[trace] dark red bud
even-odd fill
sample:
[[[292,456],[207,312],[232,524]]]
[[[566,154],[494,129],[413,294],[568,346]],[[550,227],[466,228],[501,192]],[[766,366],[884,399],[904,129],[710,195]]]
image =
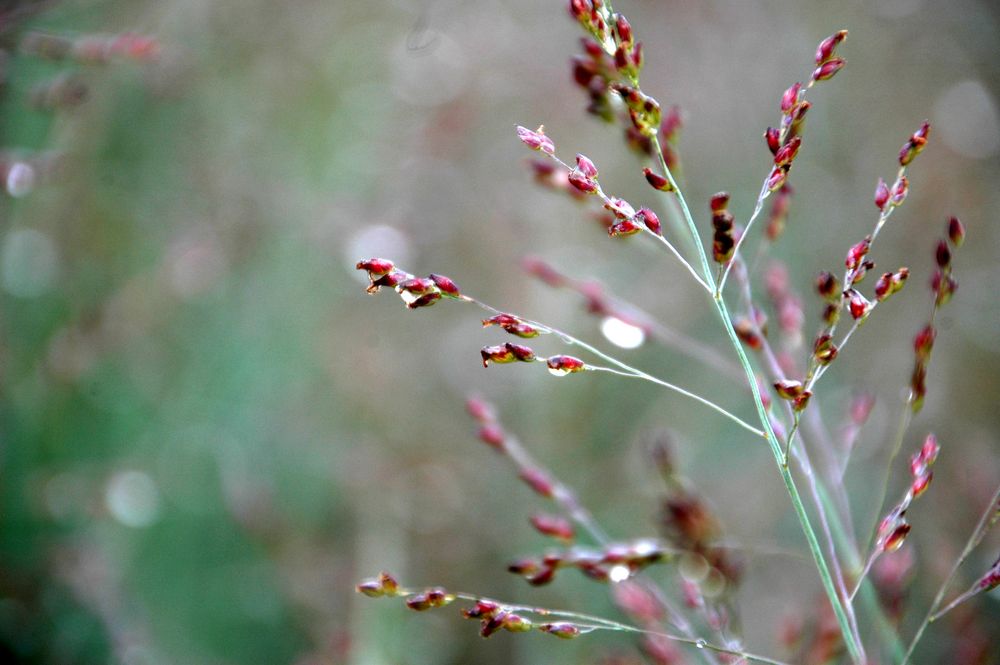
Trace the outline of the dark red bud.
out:
[[[545,153],[551,155],[555,154],[555,147],[551,139],[544,134],[544,129],[541,125],[537,130],[533,131],[521,126],[517,126],[516,131],[519,139],[526,145],[531,148]]]
[[[799,93],[802,87],[800,83],[795,83],[784,92],[781,101],[780,108],[783,114],[788,115],[793,108],[798,103]]]
[[[832,58],[838,45],[846,39],[848,33],[847,30],[840,30],[822,41],[818,46],[816,53],[816,57],[815,61],[817,65],[821,65]]]
[[[393,271],[395,265],[391,260],[378,258],[372,258],[367,260],[358,262],[355,267],[359,270],[364,270],[368,272],[370,278],[380,277]]]
[[[639,224],[631,220],[627,220],[614,224],[608,228],[608,233],[610,237],[626,237],[640,232],[642,228]]]
[[[764,134],[765,140],[769,149],[773,155],[777,154],[780,147],[780,131],[775,128],[768,127]]]
[[[644,168],[643,172],[648,183],[655,189],[668,192],[673,190],[668,179],[655,173],[649,168]]]
[[[908,192],[908,178],[905,176],[901,176],[893,186],[891,194],[891,203],[894,207],[900,205],[905,199]]]
[[[553,494],[554,490],[554,486],[552,481],[547,474],[539,469],[529,467],[521,470],[518,476],[538,494],[549,499]]]
[[[870,309],[870,303],[858,292],[852,290],[849,297],[848,308],[853,319],[857,320],[867,315]]]
[[[544,514],[535,514],[530,517],[530,521],[534,528],[542,534],[548,536],[567,542],[572,541],[575,536],[575,531],[571,523],[567,520],[559,516]]]
[[[831,78],[846,65],[846,61],[841,58],[832,58],[817,67],[812,76],[813,81],[825,81]]]
[[[926,144],[930,129],[929,123],[925,121],[920,128],[910,138],[902,147],[899,154],[899,162],[901,166],[907,166],[924,148]]]
[[[882,178],[879,178],[874,196],[874,200],[875,204],[880,210],[884,210],[890,196],[889,188]]]
[[[592,179],[596,179],[598,175],[597,169],[593,162],[587,157],[581,154],[576,155],[577,170],[586,177]]]
[[[958,218],[953,216],[948,221],[948,236],[953,246],[957,248],[961,246],[964,241],[965,235],[965,230],[964,226]]]
[[[926,361],[930,356],[934,343],[936,335],[936,331],[933,326],[927,325],[914,337],[914,350],[918,359]]]
[[[400,271],[393,271],[372,281],[371,285],[366,289],[370,293],[376,293],[382,287],[394,288],[411,278],[410,274]]]
[[[712,196],[710,200],[710,209],[713,213],[725,211],[727,208],[730,197],[727,192],[719,192]]]
[[[816,338],[814,342],[813,353],[815,359],[821,365],[826,365],[833,361],[837,356],[838,352],[838,348],[832,341],[832,337],[828,334],[822,334]]]
[[[621,14],[616,14],[615,17],[616,29],[618,36],[620,42],[627,45],[632,43],[633,37],[632,29],[626,18]]]
[[[935,259],[939,268],[945,268],[949,266],[951,261],[951,253],[948,245],[945,240],[940,240],[936,248]]]
[[[927,471],[915,477],[911,484],[910,492],[914,499],[922,495],[926,491],[930,484],[934,473],[928,470]]]
[[[459,287],[449,278],[443,275],[435,274],[433,273],[428,276],[443,294],[452,297],[460,297]]]
[[[647,208],[641,208],[636,214],[635,219],[636,221],[645,225],[648,230],[657,235],[661,235],[662,229],[660,222],[656,214]]]
[[[554,623],[543,624],[538,628],[542,631],[563,639],[570,639],[578,637],[581,633],[580,629],[576,625],[566,622],[558,622]]]
[[[784,379],[772,384],[779,397],[788,400],[793,400],[803,394],[803,385],[800,381]]]
[[[550,372],[557,376],[563,376],[567,374],[579,372],[586,368],[585,364],[581,359],[566,355],[556,355],[548,358],[546,362]]]
[[[871,238],[867,237],[853,246],[848,251],[845,261],[845,266],[851,270],[855,270],[861,266],[862,261],[869,251],[871,243]]]
[[[407,302],[406,306],[410,309],[414,309],[431,306],[442,298],[441,292],[435,291],[420,296],[411,301]]]
[[[816,280],[816,289],[819,295],[828,301],[835,302],[839,300],[840,296],[840,287],[839,280],[831,273],[827,271],[823,271],[818,276]]]
[[[493,423],[483,425],[479,430],[478,435],[479,439],[494,448],[502,451],[505,447],[505,441],[506,439],[504,431],[500,425]]]
[[[932,465],[936,461],[940,448],[935,435],[932,433],[927,435],[919,453],[920,458],[923,463],[928,466]]]
[[[911,529],[911,525],[905,522],[898,526],[890,533],[886,537],[881,546],[881,550],[886,553],[898,550],[902,545]]]
[[[783,166],[775,166],[772,170],[768,177],[766,186],[769,192],[773,192],[785,185],[788,175],[788,165]]]
[[[589,178],[578,172],[574,171],[568,175],[568,180],[570,184],[578,190],[585,193],[592,194],[596,193],[598,189],[597,182]]]
[[[785,145],[781,146],[775,154],[774,161],[775,165],[779,167],[790,165],[797,155],[799,149],[801,144],[801,138],[797,136],[789,140]]]

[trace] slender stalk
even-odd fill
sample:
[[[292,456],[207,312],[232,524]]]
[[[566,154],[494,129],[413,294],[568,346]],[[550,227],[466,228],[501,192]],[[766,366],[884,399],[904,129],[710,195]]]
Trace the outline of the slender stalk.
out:
[[[695,223],[686,201],[666,163],[658,138],[654,134],[652,143],[664,174],[676,194],[690,232],[693,236],[705,279],[713,292],[713,302],[747,377],[760,421],[765,431],[765,438],[770,446],[782,478],[819,573],[823,587],[832,607],[849,653],[855,663],[863,663],[865,659],[860,641],[853,635],[849,620],[835,586],[815,533],[792,476],[784,459],[779,441],[773,430],[763,402],[752,366],[735,331],[731,316],[722,297],[715,284],[711,269]]]
[[[569,611],[557,610],[534,606],[508,603],[463,592],[450,592],[456,598],[473,602],[486,601],[492,602],[509,611],[532,614],[542,617],[551,617],[570,620],[576,626],[587,632],[595,630],[606,630],[662,637],[676,642],[690,645],[700,649],[707,650],[769,665],[789,665],[784,662],[741,650],[729,648],[715,644],[701,638],[691,638],[663,632],[650,630],[589,614]],[[399,589],[399,595],[408,595],[419,591],[408,589]]]
[[[592,370],[609,372],[620,376],[643,379],[662,386],[691,398],[711,408],[757,436],[764,437],[765,432],[751,425],[737,416],[708,400],[675,385],[644,373],[638,370],[630,372],[624,372],[609,368],[593,366]]]
[[[943,600],[945,594],[959,568],[982,540],[988,530],[1000,517],[1000,487],[998,487],[992,497],[990,502],[969,538],[961,554],[952,566],[947,576],[938,591],[925,617],[910,643],[900,665],[906,665],[920,639],[929,624],[941,616],[945,612],[935,613]],[[944,610],[950,610],[954,603]]]
[[[648,374],[627,364],[587,343],[575,337],[543,323],[522,317],[518,317],[526,323],[539,329],[554,334],[567,344],[577,346],[625,371],[618,372],[608,368],[590,366],[592,370],[606,371],[625,376],[643,379],[669,389],[699,402],[712,409],[736,423],[745,429],[763,438],[764,432],[756,428],[712,401],[676,385]],[[487,311],[496,314],[504,313],[485,303],[467,295],[461,295],[458,300],[475,304]]]

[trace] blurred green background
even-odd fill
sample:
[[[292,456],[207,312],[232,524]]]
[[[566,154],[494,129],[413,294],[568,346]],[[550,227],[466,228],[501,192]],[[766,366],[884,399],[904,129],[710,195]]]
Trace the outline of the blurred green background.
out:
[[[478,326],[478,312],[451,303],[409,313],[391,292],[369,299],[355,261],[384,255],[414,273],[442,272],[485,301],[555,325],[608,347],[578,298],[540,286],[519,270],[521,256],[536,254],[578,277],[594,277],[675,327],[729,352],[716,320],[681,268],[642,241],[610,242],[579,205],[533,185],[512,127],[544,124],[564,155],[585,152],[599,164],[605,188],[637,204],[660,206],[618,133],[588,115],[567,66],[580,34],[559,0],[457,1],[68,0],[0,3],[0,45],[4,50],[0,129],[2,162],[35,164],[35,187],[0,199],[0,661],[22,663],[589,663],[632,646],[629,639],[594,635],[571,644],[536,635],[500,635],[486,643],[452,610],[415,616],[396,602],[366,600],[352,591],[357,580],[387,568],[414,586],[436,583],[508,599],[617,615],[603,588],[567,572],[550,588],[533,589],[503,570],[508,559],[548,547],[525,518],[542,505],[475,436],[461,403],[470,391],[495,401],[507,426],[578,491],[616,539],[655,534],[660,485],[643,454],[650,433],[672,430],[682,470],[710,501],[735,541],[794,554],[753,555],[739,596],[748,647],[779,656],[777,631],[787,611],[817,606],[820,590],[769,452],[726,421],[669,393],[610,376],[551,377],[534,367],[480,367],[478,348],[504,339]],[[893,426],[911,366],[910,339],[928,314],[931,250],[949,214],[962,217],[970,239],[954,259],[961,290],[941,316],[927,403],[908,433],[905,455],[933,428],[943,445],[934,485],[910,512],[915,569],[902,633],[909,637],[1000,478],[1000,302],[999,298],[1000,12],[984,1],[720,2],[618,0],[646,47],[645,90],[686,112],[680,148],[688,197],[707,228],[707,197],[729,189],[738,221],[746,219],[770,159],[760,138],[786,86],[808,75],[817,41],[846,27],[848,68],[814,91],[788,230],[775,247],[805,303],[809,335],[820,309],[810,285],[818,269],[838,269],[846,249],[872,228],[874,181],[894,175],[898,148],[925,117],[934,125],[930,145],[911,169],[911,195],[880,239],[874,258],[882,269],[911,266],[911,285],[864,326],[822,385],[826,423],[836,429],[852,391],[866,387],[879,398],[847,480],[856,522],[870,529]],[[153,63],[118,59],[104,65],[46,61],[18,47],[32,29],[71,37],[132,31],[157,37],[162,53]],[[734,382],[653,343],[618,355],[753,418],[752,404]],[[87,91],[82,103],[37,109],[37,88],[70,73]],[[919,662],[954,662],[953,623],[930,631]],[[959,574],[959,589],[992,564],[999,541],[994,533]],[[997,647],[998,596],[972,607]],[[890,498],[902,491],[908,470],[904,456],[895,465]],[[535,346],[543,354],[563,351],[549,339]],[[652,572],[669,587],[671,572]]]

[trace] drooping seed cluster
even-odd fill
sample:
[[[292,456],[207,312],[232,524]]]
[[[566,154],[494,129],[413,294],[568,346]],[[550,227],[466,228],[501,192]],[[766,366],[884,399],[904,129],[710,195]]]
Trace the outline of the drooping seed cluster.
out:
[[[931,469],[941,449],[934,434],[928,434],[921,448],[912,456],[910,465],[911,483],[902,500],[882,519],[877,530],[873,557],[898,550],[902,545],[911,529],[911,525],[906,519],[906,512],[913,500],[919,497],[927,490],[933,476]]]
[[[367,289],[368,293],[375,294],[383,287],[394,288],[409,309],[414,309],[431,306],[443,298],[458,299],[462,297],[457,285],[447,276],[432,273],[425,278],[416,277],[408,272],[397,269],[391,260],[379,258],[373,258],[357,262],[356,269],[367,271],[370,283]]]
[[[641,539],[628,543],[613,544],[598,548],[577,546],[561,551],[551,551],[540,557],[527,557],[519,559],[508,566],[510,572],[523,576],[530,585],[539,586],[551,583],[559,570],[569,568],[577,569],[590,579],[603,582],[620,582],[631,577],[648,566],[669,559],[672,552],[654,539]]]
[[[927,371],[937,333],[934,321],[937,311],[948,302],[959,286],[952,272],[952,250],[958,248],[964,241],[965,229],[958,217],[951,217],[946,224],[946,237],[940,240],[935,247],[934,258],[936,266],[930,284],[934,297],[930,321],[915,335],[913,343],[914,355],[914,367],[911,375],[909,402],[914,414],[922,408],[927,389],[926,384]]]

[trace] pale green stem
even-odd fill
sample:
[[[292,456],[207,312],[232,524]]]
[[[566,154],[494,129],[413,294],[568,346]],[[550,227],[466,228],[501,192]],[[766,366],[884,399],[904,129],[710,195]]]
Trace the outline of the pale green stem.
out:
[[[817,567],[824,590],[830,602],[849,653],[855,663],[863,663],[865,659],[860,642],[852,632],[849,620],[837,591],[817,538],[790,471],[784,461],[781,446],[773,430],[763,402],[752,366],[734,329],[731,316],[721,295],[715,287],[711,269],[695,223],[681,191],[666,164],[658,138],[654,134],[652,142],[665,176],[675,192],[690,231],[693,236],[705,279],[714,293],[713,302],[747,377],[761,424],[764,428],[767,440],[774,456],[781,476]]]
[[[966,544],[961,555],[955,562],[938,591],[925,617],[914,636],[900,664],[906,665],[920,639],[929,624],[938,617],[935,613],[959,568],[982,540],[988,530],[1000,517],[1000,488],[999,486]]]
[[[617,372],[608,368],[590,366],[595,370],[612,372],[624,376],[643,379],[664,387],[699,402],[712,409],[749,431],[764,438],[764,432],[756,428],[712,401],[676,385],[648,374],[629,365],[585,342],[566,333],[545,324],[525,318],[517,317],[527,324],[556,335],[566,344],[577,346],[625,371]],[[502,314],[503,312],[472,297],[463,294],[459,299],[463,301],[473,303],[487,311],[497,314]]]

